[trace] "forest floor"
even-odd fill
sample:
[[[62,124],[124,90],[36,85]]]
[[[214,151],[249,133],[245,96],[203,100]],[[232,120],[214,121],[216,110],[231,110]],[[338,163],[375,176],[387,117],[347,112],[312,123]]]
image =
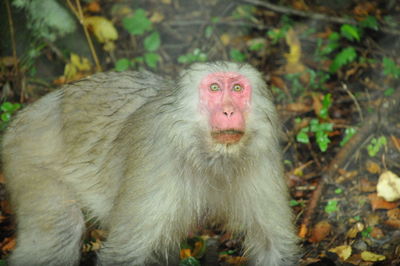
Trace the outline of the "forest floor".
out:
[[[67,1],[63,9],[76,19],[76,29],[68,35],[47,39],[40,37],[27,26],[30,22],[26,12],[10,5],[11,13],[7,13],[7,0],[0,8],[0,37],[9,41],[1,44],[0,60],[1,116],[0,130],[4,130],[15,111],[61,85],[84,77],[102,69],[120,71],[145,68],[161,74],[173,76],[192,62],[216,60],[229,60],[250,63],[262,72],[274,95],[276,104],[283,122],[285,135],[283,141],[286,175],[292,198],[292,204],[304,254],[299,265],[400,265],[400,176],[400,121],[397,115],[400,110],[400,3],[396,1],[306,1],[285,0],[270,2],[258,0],[229,1],[217,0],[196,1],[170,0],[109,1],[101,0],[88,3],[82,1],[82,13],[88,21],[88,28],[94,47],[90,48],[84,31],[77,19],[81,14],[77,5],[81,1]],[[205,265],[211,265],[207,261],[217,260],[223,265],[239,265],[245,261],[240,252],[240,241],[229,240],[228,234],[204,228],[191,238],[181,252],[181,258],[194,257]],[[5,178],[0,176],[0,263],[15,247],[15,228],[5,190]],[[92,230],[85,239],[83,265],[88,265],[100,245],[104,234],[101,230]],[[210,245],[209,252],[202,249],[205,244]],[[210,250],[216,254],[210,259]]]

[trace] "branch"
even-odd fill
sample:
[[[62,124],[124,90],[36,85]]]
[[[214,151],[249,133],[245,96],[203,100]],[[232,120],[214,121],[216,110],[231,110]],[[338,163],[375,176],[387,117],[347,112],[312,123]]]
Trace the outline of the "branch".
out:
[[[356,20],[352,19],[337,17],[329,16],[322,14],[303,11],[294,9],[273,4],[265,1],[257,0],[243,0],[243,2],[254,5],[263,7],[271,10],[278,13],[282,13],[297,16],[303,17],[309,19],[316,20],[320,20],[327,21],[338,24],[351,24],[355,25],[359,23]],[[396,29],[393,29],[385,27],[380,27],[381,31],[386,33],[396,35],[400,35],[400,30]]]

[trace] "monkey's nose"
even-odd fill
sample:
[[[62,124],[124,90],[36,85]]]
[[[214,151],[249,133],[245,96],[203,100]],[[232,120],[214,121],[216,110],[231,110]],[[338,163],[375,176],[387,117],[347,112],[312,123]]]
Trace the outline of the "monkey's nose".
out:
[[[227,117],[229,118],[233,116],[234,112],[232,111],[224,111],[223,114]]]

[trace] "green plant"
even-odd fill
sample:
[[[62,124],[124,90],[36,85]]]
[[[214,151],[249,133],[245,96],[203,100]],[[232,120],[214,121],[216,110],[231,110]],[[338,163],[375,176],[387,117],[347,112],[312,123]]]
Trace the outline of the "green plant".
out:
[[[202,62],[207,61],[208,58],[206,54],[199,49],[197,48],[193,50],[193,52],[182,55],[178,57],[178,62],[181,63],[186,64],[184,63]]]
[[[336,200],[329,200],[326,205],[324,209],[326,213],[330,214],[331,213],[335,212],[339,210],[338,205],[338,201]]]
[[[322,102],[322,107],[318,114],[318,116],[322,118],[323,119],[328,119],[328,111],[332,104],[332,98],[330,93],[328,93],[324,95]]]
[[[330,72],[335,72],[338,70],[343,66],[352,62],[357,58],[357,54],[355,48],[351,46],[352,47],[349,47],[345,48],[338,53],[335,57],[333,61],[330,66]]]
[[[381,148],[387,144],[387,140],[385,136],[382,136],[378,138],[373,138],[370,143],[367,147],[367,150],[370,157],[374,157],[379,152]]]
[[[128,70],[132,65],[133,67],[133,61],[132,63],[129,59],[125,58],[122,58],[118,60],[117,61],[115,64],[115,70],[118,71],[123,71]]]
[[[12,116],[15,112],[21,108],[21,105],[18,103],[5,102],[0,105],[1,114],[0,118],[1,116],[0,130],[4,130],[7,126]]]
[[[246,59],[246,55],[239,50],[232,48],[230,51],[230,57],[233,61],[240,62],[244,62]]]
[[[301,143],[310,143],[308,133],[314,133],[315,137],[315,139],[321,151],[324,152],[326,151],[330,142],[330,140],[328,136],[328,133],[333,131],[333,124],[331,123],[320,123],[318,119],[312,119],[310,122],[309,126],[302,128],[296,136],[296,140]]]
[[[269,30],[266,34],[271,40],[272,44],[274,44],[278,43],[279,40],[285,37],[288,31],[293,25],[294,24],[292,19],[289,17],[285,15],[283,16],[282,17],[280,23],[282,25],[281,27],[277,29]]]
[[[382,62],[384,69],[383,73],[386,75],[397,79],[398,78],[400,77],[400,66],[397,65],[392,59],[385,57],[384,57]]]
[[[130,34],[135,35],[143,35],[146,31],[150,31],[152,29],[152,25],[151,21],[147,18],[146,11],[143,9],[136,9],[133,15],[122,19],[122,24],[123,26]]]
[[[370,238],[371,237],[370,233],[371,233],[373,228],[370,226],[366,227],[361,233],[362,237],[366,238]]]
[[[349,127],[351,128],[346,128],[344,134],[345,132],[345,135],[340,143],[340,146],[344,146],[351,138],[351,137],[357,132],[355,128]]]

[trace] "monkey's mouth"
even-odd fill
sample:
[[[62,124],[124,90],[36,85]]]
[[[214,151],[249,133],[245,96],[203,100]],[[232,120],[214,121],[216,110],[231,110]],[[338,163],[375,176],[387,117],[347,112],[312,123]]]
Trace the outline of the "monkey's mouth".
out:
[[[215,131],[211,132],[211,135],[214,140],[219,143],[224,144],[231,144],[239,142],[242,137],[243,137],[244,133],[243,131],[232,129],[228,129],[230,130],[223,130]]]

